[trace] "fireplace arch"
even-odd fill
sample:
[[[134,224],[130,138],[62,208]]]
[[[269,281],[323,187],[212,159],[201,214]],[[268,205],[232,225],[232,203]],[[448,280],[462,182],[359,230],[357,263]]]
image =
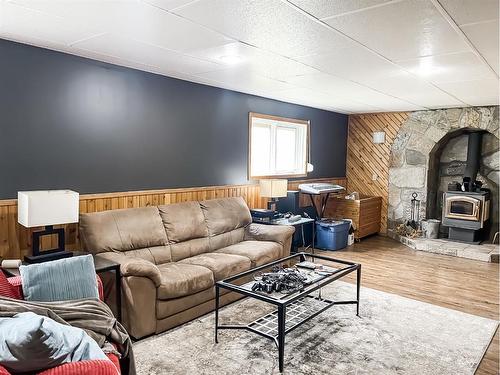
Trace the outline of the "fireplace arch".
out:
[[[411,195],[415,191],[421,201],[420,210],[420,218],[427,218],[437,210],[436,197],[437,191],[429,190],[429,185],[437,173],[439,160],[436,156],[448,141],[460,134],[481,131],[488,132],[494,135],[497,145],[500,137],[498,107],[473,107],[413,112],[402,125],[391,147],[389,175],[388,220],[388,228],[392,229],[409,218]],[[498,188],[498,180],[500,173],[497,169],[491,176]],[[498,206],[498,200],[494,203]]]

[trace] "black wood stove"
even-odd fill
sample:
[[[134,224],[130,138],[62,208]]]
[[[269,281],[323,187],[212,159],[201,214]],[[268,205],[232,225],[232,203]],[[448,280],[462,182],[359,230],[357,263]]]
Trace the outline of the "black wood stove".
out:
[[[482,188],[482,183],[476,179],[479,167],[479,160],[481,149],[482,132],[474,132],[469,134],[467,156],[467,164],[462,183],[453,183],[449,185],[448,192],[444,193],[443,201],[442,224],[449,227],[449,239],[462,242],[475,243],[480,243],[484,239],[484,233],[489,223],[490,205],[490,190]]]

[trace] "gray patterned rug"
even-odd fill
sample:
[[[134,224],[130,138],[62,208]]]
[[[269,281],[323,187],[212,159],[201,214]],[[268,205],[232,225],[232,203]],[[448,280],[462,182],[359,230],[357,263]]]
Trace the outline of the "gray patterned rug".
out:
[[[496,329],[498,322],[367,288],[362,288],[360,317],[355,317],[355,306],[335,306],[290,333],[286,336],[285,359],[285,374],[405,374],[426,375],[449,374],[473,374]],[[246,331],[222,330],[219,334],[219,344],[214,344],[214,319],[212,313],[170,331],[135,343],[134,350],[139,375],[168,374],[279,374],[277,366],[277,350],[273,342]],[[269,312],[269,306],[259,301],[245,299],[222,309],[220,315],[221,323],[233,323],[248,322]],[[337,282],[323,289],[323,296],[336,299],[354,298],[355,289],[353,285],[342,282]]]

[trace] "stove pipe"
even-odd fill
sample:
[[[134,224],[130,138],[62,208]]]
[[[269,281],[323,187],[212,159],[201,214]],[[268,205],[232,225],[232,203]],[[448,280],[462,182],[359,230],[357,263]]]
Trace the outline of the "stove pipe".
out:
[[[479,168],[482,138],[483,132],[473,132],[469,134],[468,138],[467,161],[464,176],[470,178],[471,183],[472,182],[476,181],[477,175]]]

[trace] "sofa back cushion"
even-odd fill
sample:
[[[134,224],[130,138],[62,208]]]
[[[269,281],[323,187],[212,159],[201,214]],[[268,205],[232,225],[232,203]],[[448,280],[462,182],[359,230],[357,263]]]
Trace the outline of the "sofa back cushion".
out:
[[[83,249],[93,253],[97,253],[111,251],[128,252],[132,251],[132,255],[160,263],[170,261],[171,257],[165,230],[157,207],[145,207],[141,208],[121,209],[80,215],[80,237]]]
[[[187,202],[151,207],[113,210],[80,215],[80,238],[83,249],[93,253],[112,251],[117,251],[147,260],[157,264],[181,260],[185,258],[212,251],[243,241],[244,229],[251,221],[250,211],[242,197],[233,197],[197,202]]]
[[[158,208],[165,230],[170,247],[173,261],[176,261],[210,251],[208,235],[208,231],[204,215],[200,207],[199,202],[184,202],[174,204],[159,206]]]
[[[243,241],[244,229],[252,221],[250,212],[243,198],[241,197],[226,198],[210,200],[200,202],[200,206],[203,211],[207,226],[210,239],[210,251],[213,251]]]

